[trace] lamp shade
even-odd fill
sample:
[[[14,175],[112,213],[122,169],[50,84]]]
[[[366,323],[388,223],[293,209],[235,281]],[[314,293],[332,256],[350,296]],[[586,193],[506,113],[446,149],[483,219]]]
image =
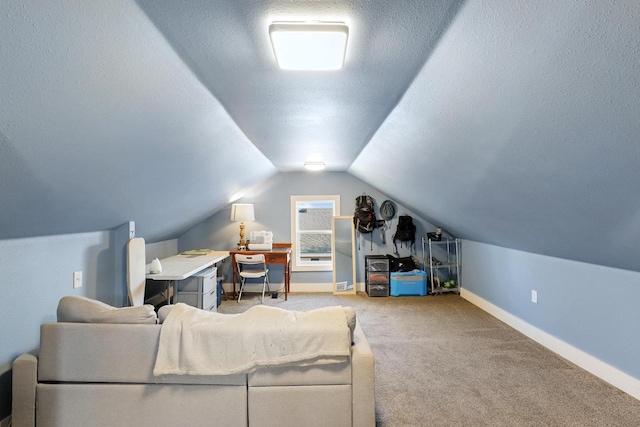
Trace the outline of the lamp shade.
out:
[[[255,220],[254,208],[254,204],[232,204],[231,211],[231,215],[230,217],[231,221],[240,222],[251,221]]]

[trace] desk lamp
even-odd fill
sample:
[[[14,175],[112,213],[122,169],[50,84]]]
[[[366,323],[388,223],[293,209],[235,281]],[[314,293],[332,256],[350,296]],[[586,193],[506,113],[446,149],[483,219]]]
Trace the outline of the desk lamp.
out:
[[[230,220],[236,222],[240,222],[240,233],[239,231],[240,239],[238,245],[238,250],[246,250],[246,242],[244,238],[244,227],[245,229],[244,221],[255,221],[254,204],[232,204]]]

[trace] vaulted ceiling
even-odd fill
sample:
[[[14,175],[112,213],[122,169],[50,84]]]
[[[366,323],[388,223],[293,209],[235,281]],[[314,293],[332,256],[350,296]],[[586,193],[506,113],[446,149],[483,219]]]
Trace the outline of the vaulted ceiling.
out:
[[[0,239],[107,229],[134,218],[150,241],[175,237],[221,208],[244,190],[277,173],[301,170],[304,160],[320,156],[331,170],[350,173],[460,237],[542,254],[640,271],[640,201],[638,194],[640,151],[640,5],[637,1],[425,1],[215,0],[165,1],[143,0],[26,2],[11,0],[1,3],[0,24]],[[272,21],[342,21],[349,25],[350,37],[344,70],[336,72],[284,72],[277,68],[269,41],[268,26]]]

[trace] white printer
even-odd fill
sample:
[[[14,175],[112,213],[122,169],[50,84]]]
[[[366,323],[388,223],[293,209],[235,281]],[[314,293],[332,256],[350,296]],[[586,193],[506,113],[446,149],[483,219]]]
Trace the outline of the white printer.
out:
[[[251,231],[249,240],[248,249],[251,250],[272,250],[273,238],[273,233],[270,231]]]

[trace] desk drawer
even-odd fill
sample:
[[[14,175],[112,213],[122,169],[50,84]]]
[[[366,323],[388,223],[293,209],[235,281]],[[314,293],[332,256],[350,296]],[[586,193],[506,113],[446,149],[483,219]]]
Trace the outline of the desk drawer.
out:
[[[265,257],[266,263],[285,263],[287,259],[287,255],[285,254],[267,254]]]
[[[180,302],[195,307],[203,309],[209,309],[213,308],[213,311],[217,311],[217,290],[214,286],[214,289],[208,293],[204,294],[199,293],[195,292],[181,292],[176,295],[176,302]]]
[[[186,279],[177,282],[178,290],[180,292],[194,292],[207,293],[211,292],[216,285],[217,267],[212,267],[206,269],[199,273]]]
[[[216,302],[214,302],[211,306],[207,307],[204,308],[204,310],[216,312],[218,311],[217,308],[218,304],[217,303],[217,291],[216,294]]]
[[[209,309],[213,307],[217,309],[217,289],[215,286],[212,291],[209,293],[203,295],[202,298],[202,308]]]
[[[202,293],[206,294],[211,292],[215,290],[217,285],[216,281],[217,279],[217,268],[213,267],[215,268],[210,269],[206,276],[202,276]]]

